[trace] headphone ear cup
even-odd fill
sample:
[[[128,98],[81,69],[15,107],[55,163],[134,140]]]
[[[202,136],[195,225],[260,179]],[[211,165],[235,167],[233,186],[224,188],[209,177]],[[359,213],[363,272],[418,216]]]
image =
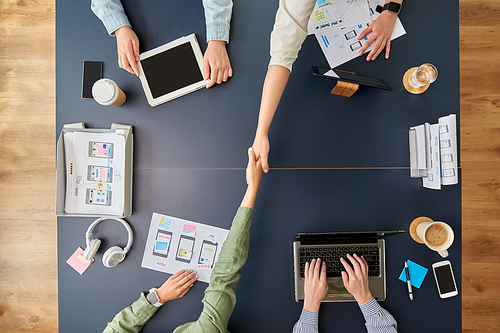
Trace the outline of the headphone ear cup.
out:
[[[92,239],[90,242],[89,246],[85,249],[83,255],[85,259],[90,260],[94,257],[100,247],[101,241],[100,239]]]
[[[117,246],[113,246],[107,250],[103,255],[102,261],[103,260],[104,267],[113,267],[117,265],[124,260],[125,256],[124,250],[121,248]]]

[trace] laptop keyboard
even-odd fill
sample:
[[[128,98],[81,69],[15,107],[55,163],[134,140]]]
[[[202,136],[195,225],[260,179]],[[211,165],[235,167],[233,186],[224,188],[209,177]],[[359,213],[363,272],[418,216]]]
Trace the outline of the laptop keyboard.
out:
[[[349,246],[308,246],[299,248],[300,277],[304,278],[305,263],[320,258],[326,265],[327,277],[340,277],[342,271],[346,271],[340,260],[342,256],[350,265],[350,260],[345,256],[348,254],[356,254],[359,256],[363,256],[369,267],[368,275],[375,277],[380,275],[380,248],[375,246],[357,246],[353,247]]]

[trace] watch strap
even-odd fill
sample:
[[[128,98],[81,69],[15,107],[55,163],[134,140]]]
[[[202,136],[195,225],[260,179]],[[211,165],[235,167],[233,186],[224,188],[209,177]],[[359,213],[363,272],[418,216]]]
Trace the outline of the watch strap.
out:
[[[165,303],[161,303],[158,295],[156,291],[158,289],[156,288],[152,288],[149,290],[149,294],[146,297],[146,298],[150,304],[156,307],[160,307]]]
[[[386,10],[392,12],[396,14],[399,14],[400,11],[402,6],[400,3],[395,2],[391,1],[392,2],[385,3],[384,6],[377,5],[376,10],[379,13],[381,13]]]

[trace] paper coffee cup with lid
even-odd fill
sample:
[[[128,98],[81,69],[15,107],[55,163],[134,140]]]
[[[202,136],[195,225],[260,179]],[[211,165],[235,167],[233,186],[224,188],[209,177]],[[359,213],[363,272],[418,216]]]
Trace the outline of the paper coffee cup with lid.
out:
[[[102,105],[108,106],[109,105],[119,106],[123,104],[126,100],[126,95],[118,86],[113,80],[104,78],[95,82],[92,88],[92,94],[95,101]]]

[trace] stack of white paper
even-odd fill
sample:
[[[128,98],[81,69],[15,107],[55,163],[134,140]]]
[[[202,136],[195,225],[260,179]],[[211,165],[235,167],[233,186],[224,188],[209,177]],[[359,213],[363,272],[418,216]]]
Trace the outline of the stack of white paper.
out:
[[[64,139],[66,174],[66,194],[64,210],[69,214],[81,214],[104,215],[122,216],[124,209],[124,195],[125,144],[128,131],[116,130],[115,132],[99,133],[93,132],[73,131],[64,133]]]
[[[452,185],[458,183],[457,143],[456,130],[456,114],[451,114],[447,116],[439,118],[438,124],[429,125],[428,123],[410,128],[409,134],[410,154],[410,176],[413,178],[423,178],[423,187],[434,189],[440,189],[442,185]]]

